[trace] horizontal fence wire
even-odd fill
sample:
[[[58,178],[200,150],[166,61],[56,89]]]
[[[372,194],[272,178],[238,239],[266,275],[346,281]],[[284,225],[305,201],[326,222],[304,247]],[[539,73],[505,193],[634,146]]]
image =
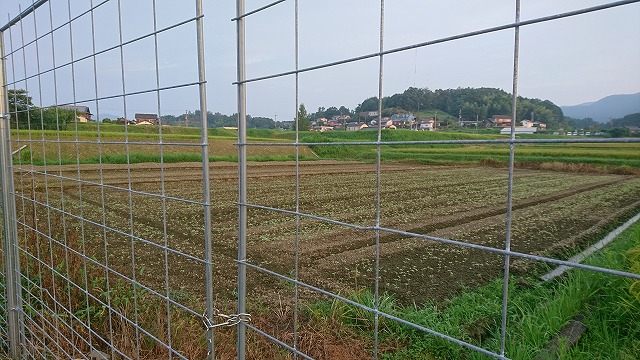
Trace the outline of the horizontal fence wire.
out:
[[[638,274],[593,266],[524,253],[497,248],[471,243],[416,233],[378,226],[361,226],[346,222],[343,222],[332,219],[297,211],[292,211],[279,208],[275,208],[248,203],[239,205],[251,208],[265,210],[298,216],[348,228],[367,231],[378,231],[415,238],[437,242],[445,244],[480,250],[503,255],[508,255],[552,264],[565,266],[574,268],[578,268],[614,275],[636,279],[640,279],[640,274]]]
[[[452,342],[483,354],[496,358],[504,358],[499,355],[458,339],[436,331],[432,329],[424,327],[398,317],[382,312],[375,308],[370,307],[349,299],[340,295],[296,280],[282,275],[275,272],[247,262],[242,262],[242,265],[275,277],[291,282],[295,284],[309,289],[313,291],[344,302],[356,307],[367,311],[373,314],[385,317],[411,327]]]
[[[605,138],[583,139],[536,139],[518,138],[516,139],[498,139],[476,140],[424,140],[420,141],[416,140],[398,141],[359,141],[347,142],[343,141],[329,142],[255,142],[238,143],[237,145],[248,146],[342,146],[346,145],[363,146],[388,145],[428,145],[451,144],[469,145],[478,144],[538,144],[589,143],[639,143],[640,139],[636,138]]]
[[[100,187],[113,190],[125,191],[136,195],[140,195],[163,200],[170,200],[187,204],[196,205],[201,205],[200,202],[182,198],[169,196],[161,194],[156,194],[149,192],[139,191],[112,185],[105,184],[102,182],[95,182],[68,177],[58,175],[39,171],[35,171],[28,168],[14,167],[19,172],[25,174],[49,176],[49,177],[63,181],[72,181],[82,185]],[[46,203],[36,202],[38,204],[44,206],[50,206]],[[58,210],[57,208],[51,207],[52,210]],[[67,215],[74,216],[73,214],[67,213]],[[94,223],[94,225],[99,225],[98,223]],[[79,220],[84,218],[78,217]]]

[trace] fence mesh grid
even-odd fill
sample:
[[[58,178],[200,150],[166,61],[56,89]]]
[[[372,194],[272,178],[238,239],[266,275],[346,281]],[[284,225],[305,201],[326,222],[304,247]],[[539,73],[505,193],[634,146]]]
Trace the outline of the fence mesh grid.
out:
[[[178,13],[155,1],[135,5],[113,1],[37,1],[3,27],[3,58],[7,67],[4,85],[8,114],[15,131],[10,140],[10,150],[18,150],[14,158],[16,217],[10,220],[17,225],[20,284],[15,284],[21,306],[19,343],[15,333],[9,339],[23,348],[11,352],[30,358],[204,358],[211,346],[198,322],[203,313],[213,316],[210,282],[211,276],[209,152],[205,112],[204,74],[202,36],[202,6],[198,0],[185,5]],[[189,119],[198,126],[189,137],[166,137],[162,119],[168,98],[184,93],[196,100],[188,106],[198,109]],[[185,62],[193,71],[179,79],[160,64],[166,57],[169,35],[184,36]],[[170,169],[169,157],[180,150],[191,154],[200,164]],[[151,132],[141,133],[126,121],[135,115],[156,125]],[[125,126],[115,134],[113,125],[100,121],[108,112],[120,114]],[[175,281],[181,272],[193,272],[192,285],[188,292]],[[134,165],[142,152],[155,154],[152,165]],[[168,214],[176,208],[183,209],[186,219],[170,219]],[[152,81],[140,81],[139,71],[156,73]],[[182,246],[175,238],[197,239],[196,245]],[[176,191],[187,183],[190,193]]]
[[[54,358],[258,358],[265,353],[304,359],[338,356],[315,348],[323,335],[311,324],[314,311],[335,311],[348,305],[353,326],[371,331],[371,344],[354,344],[375,359],[386,350],[382,337],[393,322],[493,358],[509,358],[507,350],[511,264],[522,259],[638,279],[638,274],[586,265],[511,248],[515,165],[518,144],[637,143],[637,138],[516,139],[513,120],[510,139],[474,140],[387,141],[383,138],[382,117],[386,64],[398,54],[505,31],[513,31],[512,119],[517,119],[520,28],[635,4],[638,0],[618,1],[522,21],[520,17],[520,0],[516,0],[512,22],[397,47],[385,47],[385,1],[378,3],[377,51],[301,66],[299,26],[301,12],[298,0],[280,0],[247,10],[243,0],[236,0],[238,121],[237,162],[209,164],[209,158],[226,152],[221,142],[210,145],[207,115],[202,1],[186,3],[178,13],[164,2],[154,0],[135,5],[115,0],[75,2],[58,0],[35,1],[1,28],[3,70],[2,169],[3,258],[0,318],[3,347],[16,358]],[[509,169],[480,172],[476,176],[490,176],[505,199],[495,216],[502,216],[504,237],[496,244],[456,238],[456,234],[409,227],[395,213],[430,211],[404,202],[409,209],[396,208],[395,183],[428,175],[427,181],[450,181],[461,174],[453,172],[446,178],[383,159],[390,146],[448,145],[488,144],[509,147]],[[275,142],[254,141],[247,138],[247,111],[265,83],[287,83],[293,98],[291,112],[298,113],[305,86],[314,82],[308,75],[333,71],[346,73],[360,66],[372,69],[371,77],[377,84],[377,137],[375,141],[304,142],[296,115],[295,139]],[[499,342],[488,347],[392,311],[391,290],[411,299],[420,282],[401,283],[398,268],[433,277],[451,269],[446,263],[427,269],[424,262],[393,258],[425,250],[423,243],[436,244],[439,251],[490,259],[501,275]],[[293,48],[292,68],[261,74],[247,62],[245,53],[257,45],[245,29],[253,19],[284,8],[291,12]],[[375,149],[374,162],[335,163],[319,161],[313,166],[302,160],[315,155],[309,147]],[[166,114],[175,113],[173,97],[192,98],[193,104],[181,104],[198,110],[177,120],[194,130],[178,136],[163,122]],[[264,153],[293,155],[294,162],[269,164],[247,161]],[[174,61],[193,72],[177,77],[166,64]],[[119,125],[99,121],[108,113],[122,114]],[[128,123],[134,118],[156,125],[145,128]],[[137,74],[143,70],[155,74],[150,82]],[[333,194],[317,191],[331,181]],[[356,260],[346,258],[349,251],[359,254]]]
[[[240,231],[239,258],[241,268],[239,286],[245,287],[244,275],[249,282],[252,275],[245,275],[243,267],[253,270],[252,274],[260,273],[290,282],[294,287],[292,295],[293,315],[292,339],[286,340],[250,325],[248,327],[291,351],[296,357],[311,358],[300,345],[305,335],[298,328],[300,308],[300,299],[304,290],[314,292],[363,310],[371,315],[373,344],[372,357],[379,358],[379,345],[380,323],[383,318],[398,322],[494,358],[505,358],[507,331],[510,267],[512,257],[529,259],[553,264],[576,265],[565,261],[511,251],[511,241],[515,144],[530,142],[515,140],[515,121],[511,121],[511,139],[507,141],[490,140],[486,143],[510,144],[510,156],[505,195],[506,199],[506,237],[502,249],[458,240],[438,237],[383,225],[383,194],[389,191],[387,182],[384,186],[384,165],[381,161],[384,145],[428,144],[442,144],[448,141],[422,141],[404,142],[382,141],[382,123],[384,71],[384,60],[386,56],[415,49],[493,33],[507,29],[513,29],[515,36],[513,49],[512,120],[517,118],[518,87],[519,33],[521,27],[603,10],[632,2],[617,2],[524,21],[520,21],[520,1],[515,2],[514,22],[460,34],[455,34],[438,39],[389,49],[385,47],[385,2],[380,1],[379,42],[380,46],[378,52],[303,67],[299,67],[299,11],[298,0],[294,5],[294,35],[295,43],[294,58],[295,68],[287,71],[246,77],[245,46],[248,52],[252,44],[245,41],[245,22],[250,23],[251,17],[258,13],[271,11],[271,7],[281,4],[279,0],[257,9],[245,12],[243,1],[238,1],[238,11],[235,19],[238,23],[238,86],[240,119],[244,118],[247,104],[253,99],[245,94],[254,83],[277,80],[283,77],[295,76],[296,141],[288,144],[277,144],[249,142],[240,137],[240,163],[252,146],[292,146],[296,148],[295,184],[294,199],[289,208],[281,208],[247,200],[246,188],[240,190],[241,217],[239,227],[247,226],[252,217],[242,213],[246,208],[295,216],[295,234],[290,245],[293,250],[293,266],[286,272],[276,271],[269,266],[263,266],[247,258],[248,249],[243,247],[253,243],[244,231]],[[380,291],[381,269],[382,235],[398,234],[408,239],[430,240],[444,244],[455,245],[463,249],[476,249],[502,255],[504,264],[502,298],[501,333],[499,347],[492,349],[486,349],[469,342],[386,312],[383,304],[384,296]],[[379,59],[377,74],[371,73],[378,81],[377,142],[336,142],[310,143],[301,142],[299,135],[299,115],[301,75],[366,61],[375,58]],[[305,178],[301,177],[300,146],[345,146],[362,147],[376,145],[376,161],[369,171],[375,178],[358,185],[373,188],[366,196],[373,199],[368,209],[375,216],[362,224],[353,223],[335,218],[332,213],[305,212],[301,206],[301,201],[305,201],[304,189]],[[316,284],[321,283],[318,279],[300,276],[302,256],[307,255],[301,248],[305,234],[311,220],[356,230],[366,234],[361,236],[370,240],[369,246],[372,253],[368,259],[373,266],[372,277],[373,284],[368,285],[373,297],[370,303],[359,302]],[[578,265],[591,270],[614,273],[610,270]],[[245,302],[243,298],[239,303],[239,312],[245,312]],[[637,274],[615,272],[621,276],[637,277]],[[472,143],[477,141],[449,141],[453,144]],[[241,165],[241,177],[246,176],[246,165]],[[243,333],[239,333],[239,344],[244,344]],[[242,123],[240,127],[241,137],[244,131]],[[540,144],[554,140],[539,140]],[[612,142],[622,141],[615,138]]]

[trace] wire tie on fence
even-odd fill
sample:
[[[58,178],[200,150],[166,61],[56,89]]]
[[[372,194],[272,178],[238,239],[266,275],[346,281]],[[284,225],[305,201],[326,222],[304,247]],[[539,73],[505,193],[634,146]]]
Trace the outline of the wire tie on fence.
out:
[[[228,327],[237,325],[242,322],[251,322],[251,314],[246,313],[232,314],[228,315],[220,313],[218,309],[214,309],[214,312],[212,318],[208,318],[206,315],[206,310],[202,315],[202,321],[204,329],[208,331],[209,330],[217,327],[224,326],[228,326]],[[214,318],[224,319],[223,321],[218,323],[215,322]]]
[[[237,325],[242,322],[251,322],[251,314],[247,313],[232,314],[228,315],[220,313],[218,309],[214,309],[212,318],[208,318],[206,315],[206,309],[202,315],[202,323],[205,330],[209,331],[214,328],[222,326],[226,326],[228,327]],[[214,318],[218,317],[225,320],[216,324]],[[212,338],[209,338],[208,343],[212,345]],[[207,356],[208,358],[211,352],[208,350]]]

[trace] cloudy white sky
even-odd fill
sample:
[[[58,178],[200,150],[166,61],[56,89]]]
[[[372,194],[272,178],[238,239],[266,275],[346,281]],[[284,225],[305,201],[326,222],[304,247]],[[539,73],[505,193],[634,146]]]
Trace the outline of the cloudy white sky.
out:
[[[607,10],[523,27],[520,40],[519,94],[526,97],[548,99],[559,105],[572,105],[597,100],[608,95],[640,92],[640,2]],[[392,95],[412,86],[429,88],[494,87],[511,91],[514,33],[512,29],[388,55],[384,59],[384,95]],[[301,68],[377,52],[379,47],[380,3],[372,0],[299,0],[299,60]],[[515,19],[515,0],[457,0],[453,1],[387,0],[385,4],[384,48],[389,49],[510,23]],[[96,52],[119,44],[118,1],[93,0],[93,6],[100,4],[93,13],[93,39],[90,13],[55,31],[53,38],[46,36],[9,59],[9,79],[18,79],[50,69],[54,63],[58,66],[91,54],[95,39]],[[208,110],[228,114],[236,113],[236,68],[235,1],[204,0]],[[75,63],[75,98],[72,89],[70,65],[56,70],[57,91],[53,91],[53,71],[15,85],[21,88],[28,87],[36,105],[48,106],[54,103],[78,102],[96,97],[96,78],[98,97],[122,94],[120,49],[115,49],[96,56],[96,77],[93,68],[93,57]],[[249,78],[294,70],[294,0],[288,0],[265,11],[247,17],[247,74]],[[344,106],[351,108],[378,92],[378,58],[300,74],[300,100],[313,112],[319,107]],[[195,25],[190,23],[158,35],[159,83],[161,87],[197,81]],[[295,113],[295,77],[288,76],[248,84],[248,113],[288,121]],[[123,48],[126,93],[156,88],[154,38],[149,37]],[[153,32],[153,0],[121,0],[122,37],[124,42]],[[18,48],[35,37],[51,30],[49,6],[44,4],[31,16],[4,34],[7,50]],[[609,1],[583,0],[522,0],[521,19],[525,20],[602,4]],[[195,0],[156,0],[157,29],[194,17]],[[192,87],[162,92],[159,111],[163,114],[179,114],[198,108],[197,87]],[[92,0],[50,0],[54,28],[91,7]],[[158,113],[156,94],[127,96],[127,117],[136,112]],[[1,1],[0,11],[8,20],[31,4],[32,0]],[[100,113],[123,114],[123,99],[99,101]],[[267,4],[272,0],[246,0],[246,9],[251,10]],[[73,36],[73,52],[68,44]]]

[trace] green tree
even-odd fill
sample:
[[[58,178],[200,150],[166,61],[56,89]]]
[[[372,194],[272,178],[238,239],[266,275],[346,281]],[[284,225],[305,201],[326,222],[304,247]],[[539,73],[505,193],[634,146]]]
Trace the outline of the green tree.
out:
[[[640,126],[640,113],[633,113],[635,114],[630,114],[625,116],[621,119],[613,119],[610,121],[613,128],[614,127],[637,126]]]
[[[11,117],[11,126],[14,128],[18,127],[23,128],[27,128],[29,125],[30,111],[34,106],[32,102],[32,98],[27,94],[26,90],[20,89],[10,89],[7,91],[8,103],[9,107],[8,112]]]
[[[377,111],[378,109],[379,102],[377,97],[370,97],[357,106],[355,110],[358,114],[360,112],[371,111]]]
[[[625,128],[615,128],[608,130],[608,136],[614,138],[630,137],[630,133],[629,129]]]
[[[12,128],[29,129],[62,130],[67,128],[67,124],[75,121],[75,111],[55,107],[47,108],[39,108],[32,103],[32,99],[24,89],[9,89],[7,92],[9,107],[9,113],[11,117],[11,124]]]
[[[304,105],[305,104],[300,104],[297,116],[298,126],[298,130],[302,131],[309,130],[311,124],[308,115],[307,111]]]
[[[327,108],[324,112],[324,117],[330,119],[334,116],[340,115],[340,112],[338,108],[334,106]]]
[[[67,128],[67,124],[75,122],[76,112],[72,110],[53,107],[45,109],[36,108],[30,112],[31,128],[50,130],[64,130]]]

